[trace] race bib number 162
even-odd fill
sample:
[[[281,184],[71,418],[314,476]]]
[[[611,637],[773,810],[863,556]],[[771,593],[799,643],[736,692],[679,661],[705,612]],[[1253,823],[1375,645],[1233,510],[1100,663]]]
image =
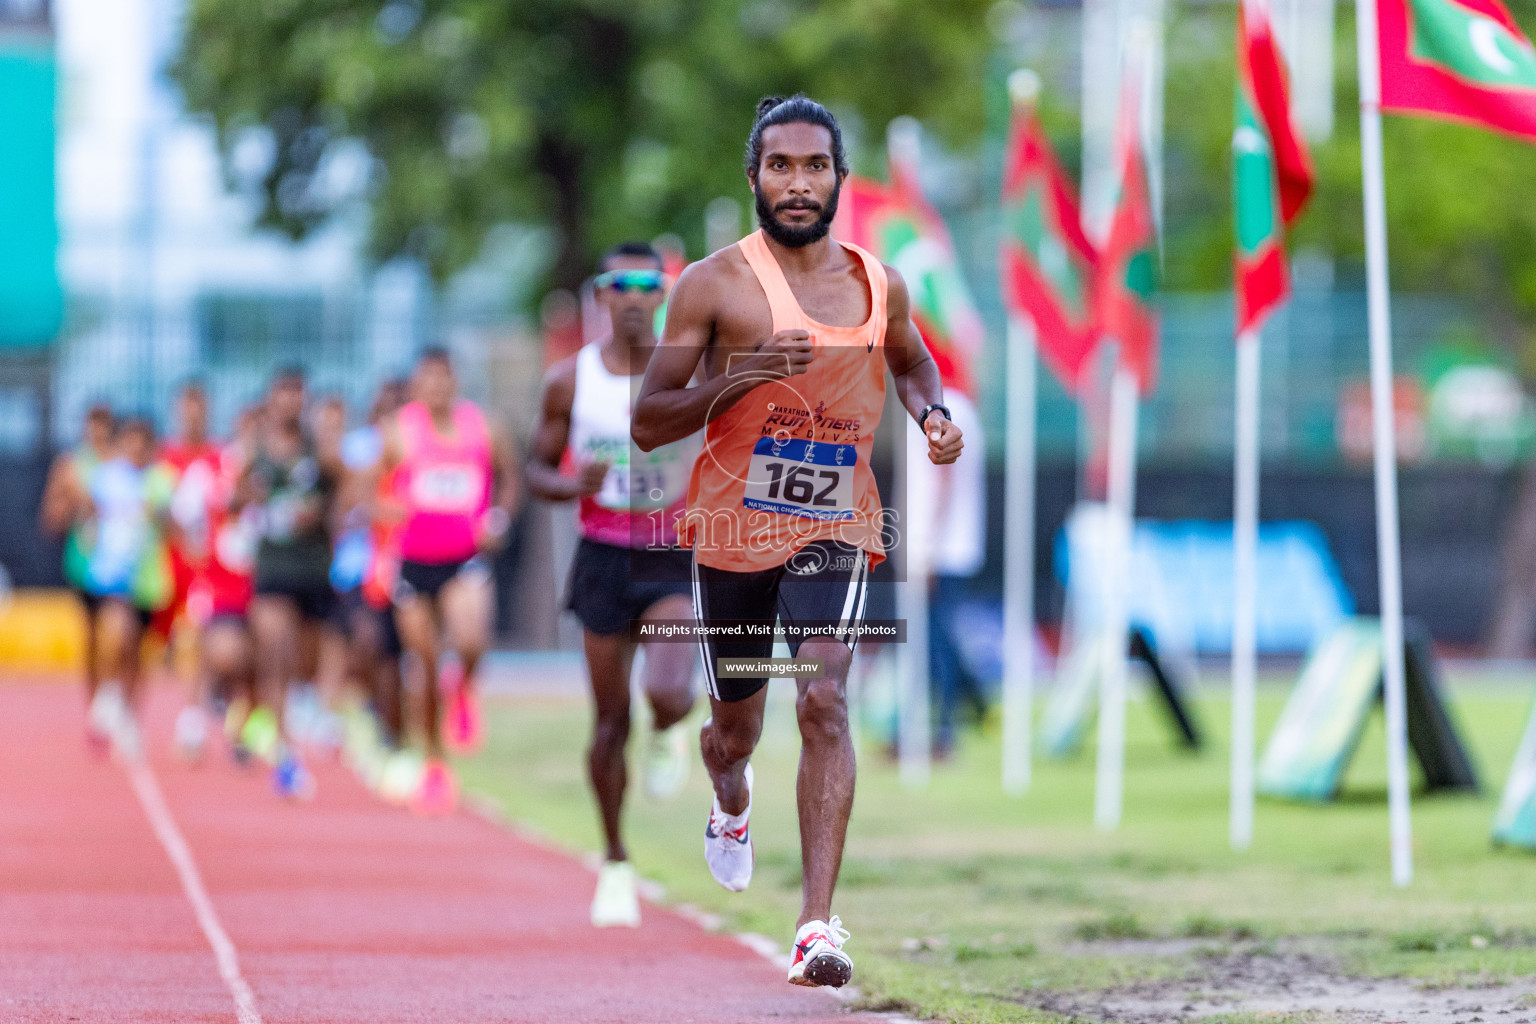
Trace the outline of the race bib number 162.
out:
[[[815,519],[836,520],[853,519],[853,476],[857,458],[855,446],[811,442],[801,439],[788,439],[780,442],[768,436],[758,440],[752,453],[743,502],[746,507]]]

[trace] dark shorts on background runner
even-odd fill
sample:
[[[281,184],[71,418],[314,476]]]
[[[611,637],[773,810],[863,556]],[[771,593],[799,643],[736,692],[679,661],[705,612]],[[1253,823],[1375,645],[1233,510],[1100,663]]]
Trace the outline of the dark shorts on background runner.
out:
[[[793,553],[783,566],[752,572],[733,572],[694,563],[694,612],[701,624],[771,623],[775,620],[804,629],[857,627],[862,621],[868,589],[868,556],[861,549],[834,540],[821,540]],[[717,678],[717,658],[769,658],[773,648],[773,636],[736,640],[715,639],[701,633],[700,642],[708,691],[717,700],[732,703],[755,695],[769,681],[767,677]],[[802,637],[789,636],[786,641],[792,655],[798,655]],[[854,648],[857,634],[846,637],[849,648]]]
[[[259,573],[255,582],[255,597],[280,597],[292,600],[298,608],[301,618],[306,621],[331,624],[336,602],[336,594],[327,577],[308,579],[263,578]]]
[[[386,657],[397,658],[403,653],[403,647],[396,625],[392,608],[379,609],[367,600],[361,587],[356,587],[338,594],[335,618],[338,629],[350,639],[370,622],[377,628],[381,654]]]
[[[137,606],[128,596],[117,594],[96,594],[82,588],[73,587],[69,588],[83,604],[88,614],[98,615],[107,601],[114,601],[127,606],[133,611],[141,629],[146,631],[158,612]]]
[[[477,555],[470,558],[443,563],[426,563],[404,560],[400,564],[400,569],[393,600],[398,604],[418,595],[434,601],[446,585],[462,573],[484,572],[488,575],[490,571],[484,560]]]
[[[691,591],[691,554],[685,549],[632,549],[581,539],[572,563],[566,607],[574,612],[585,629],[595,634],[608,636],[625,632],[654,604],[668,597],[689,595]]]

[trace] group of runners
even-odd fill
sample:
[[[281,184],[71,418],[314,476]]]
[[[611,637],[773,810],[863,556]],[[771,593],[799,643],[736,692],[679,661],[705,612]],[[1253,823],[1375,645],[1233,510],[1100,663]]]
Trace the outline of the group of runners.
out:
[[[440,350],[423,354],[411,380],[382,387],[365,428],[345,432],[345,410],[326,403],[310,413],[301,373],[284,370],[223,446],[208,441],[206,397],[193,385],[180,396],[177,437],[157,451],[151,425],[92,409],[81,447],[59,459],[43,507],[46,524],[69,535],[66,566],[93,619],[90,690],[89,736],[137,747],[138,639],[144,628],[179,616],[197,638],[199,671],[176,743],[200,748],[199,708],[222,701],[236,750],[268,758],[279,793],[303,797],[314,790],[295,740],[290,681],[316,679],[321,706],[354,709],[347,735],[373,733],[384,750],[399,750],[408,733],[402,693],[419,693],[422,767],[411,775],[408,798],[421,812],[440,813],[455,803],[444,744],[473,747],[479,730],[472,680],[487,639],[492,600],[486,560],[505,540],[523,486],[544,501],[576,501],[580,540],[570,571],[567,606],[581,622],[595,715],[586,761],[607,848],[590,911],[594,926],[638,925],[641,913],[622,830],[634,667],[651,714],[645,778],[656,795],[676,793],[693,754],[682,724],[694,706],[701,673],[709,710],[699,741],[714,795],[704,833],[707,868],[725,889],[745,890],[753,873],[751,758],[762,732],[769,676],[793,676],[802,752],[796,785],[803,863],[803,900],[788,977],[793,984],[843,986],[853,974],[845,930],[830,910],[855,790],[846,683],[873,567],[886,557],[889,526],[870,463],[890,376],[901,403],[925,433],[931,462],[952,464],[963,448],[898,272],[828,234],[847,167],[839,125],[821,104],[797,95],[759,103],[745,153],[760,229],[668,279],[661,256],[647,243],[624,243],[605,253],[592,285],[612,329],[547,372],[527,465],[521,473],[505,438],[472,403],[457,398],[451,364]],[[794,661],[775,670],[734,671],[772,656],[774,635],[741,627],[779,621]],[[377,772],[384,790],[400,754],[391,753]]]
[[[65,537],[65,576],[86,609],[87,743],[137,757],[144,638],[157,635],[188,692],[174,729],[175,748],[188,759],[201,759],[218,711],[236,761],[265,760],[279,795],[303,800],[314,796],[314,777],[302,758],[305,746],[343,748],[373,784],[424,813],[446,813],[455,805],[456,787],[443,748],[471,749],[479,742],[480,720],[472,680],[491,633],[490,557],[505,543],[520,492],[511,446],[474,404],[458,397],[449,355],[435,348],[421,354],[411,379],[383,384],[365,425],[350,431],[339,399],[310,403],[303,371],[278,370],[261,401],[240,413],[232,438],[222,444],[209,435],[208,397],[201,383],[188,383],[177,395],[174,436],[158,445],[152,420],[92,406],[78,447],[58,457],[47,481],[41,512],[44,527]],[[406,670],[419,674],[417,722],[407,721]],[[439,684],[439,667],[451,651],[453,668]],[[405,743],[414,723],[420,752]]]

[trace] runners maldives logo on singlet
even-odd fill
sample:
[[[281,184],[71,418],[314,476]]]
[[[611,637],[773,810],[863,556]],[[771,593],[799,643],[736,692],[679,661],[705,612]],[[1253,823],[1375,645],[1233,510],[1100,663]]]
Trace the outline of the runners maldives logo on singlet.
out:
[[[862,421],[856,418],[827,417],[825,403],[821,401],[813,412],[802,408],[773,404],[760,429],[763,436],[786,437],[801,435],[807,440],[856,445],[861,439]]]

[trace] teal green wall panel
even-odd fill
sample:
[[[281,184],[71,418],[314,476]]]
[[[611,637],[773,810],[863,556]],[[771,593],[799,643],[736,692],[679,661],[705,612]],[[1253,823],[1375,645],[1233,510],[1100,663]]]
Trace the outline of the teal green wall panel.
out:
[[[0,347],[26,347],[48,345],[57,336],[63,322],[64,300],[57,265],[59,231],[56,210],[55,157],[56,64],[50,40],[0,40],[0,180]]]

